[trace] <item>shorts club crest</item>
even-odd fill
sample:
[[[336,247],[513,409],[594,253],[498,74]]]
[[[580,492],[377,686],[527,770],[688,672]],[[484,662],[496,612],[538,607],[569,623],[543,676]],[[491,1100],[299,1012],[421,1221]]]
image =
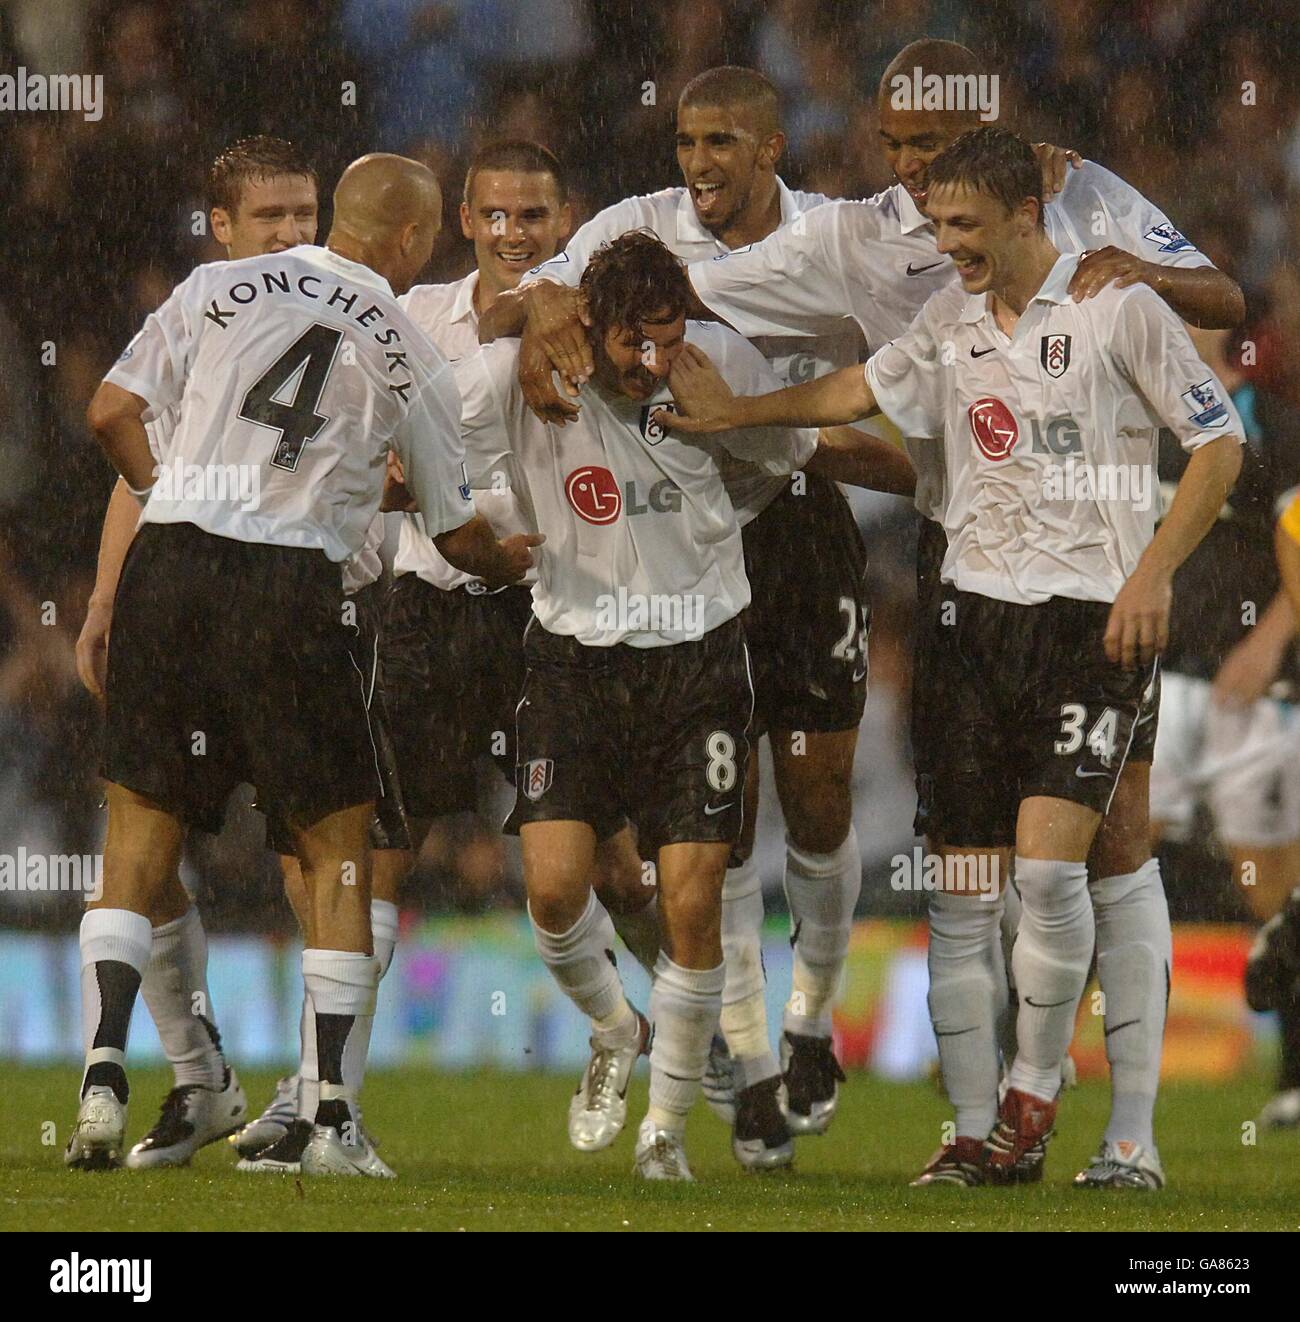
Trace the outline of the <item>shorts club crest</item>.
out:
[[[524,793],[531,802],[538,802],[551,786],[554,767],[553,759],[548,758],[531,759],[525,766]]]

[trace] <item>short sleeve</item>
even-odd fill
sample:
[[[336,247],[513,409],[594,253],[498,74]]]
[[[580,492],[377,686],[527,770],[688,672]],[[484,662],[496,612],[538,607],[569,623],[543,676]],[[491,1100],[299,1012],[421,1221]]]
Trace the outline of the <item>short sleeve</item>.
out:
[[[403,463],[407,486],[414,496],[428,533],[432,538],[465,524],[475,513],[470,497],[460,425],[461,403],[455,376],[450,366],[443,360],[428,361],[412,353],[411,362],[419,384],[406,415],[394,435],[394,445]]]
[[[196,323],[201,315],[189,306],[196,301],[201,268],[175,288],[166,301],[147,318],[142,328],[128,344],[106,376],[105,380],[146,400],[154,418],[180,403],[197,334]]]
[[[945,416],[943,404],[943,368],[929,313],[934,298],[944,296],[941,292],[924,305],[905,333],[884,346],[871,356],[864,369],[868,383],[879,407],[905,437],[936,440],[943,436]]]
[[[1092,162],[1087,162],[1070,181],[1074,188],[1060,196],[1085,246],[1091,250],[1111,245],[1161,265],[1190,268],[1212,266],[1210,260],[1193,245],[1155,205],[1118,175]]]
[[[1142,395],[1151,409],[1174,435],[1188,453],[1226,434],[1244,439],[1243,423],[1225,389],[1199,356],[1183,323],[1155,292],[1142,284],[1117,292],[1120,300],[1110,344],[1111,353],[1124,376]]]

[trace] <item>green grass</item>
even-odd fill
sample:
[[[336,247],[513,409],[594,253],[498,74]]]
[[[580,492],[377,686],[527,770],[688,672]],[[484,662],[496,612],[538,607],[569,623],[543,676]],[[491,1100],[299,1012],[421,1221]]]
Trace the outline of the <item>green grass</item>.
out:
[[[1042,1186],[1019,1189],[909,1189],[906,1184],[936,1146],[947,1106],[931,1088],[851,1076],[831,1135],[800,1141],[795,1172],[758,1177],[741,1172],[730,1156],[727,1131],[701,1104],[691,1123],[688,1145],[698,1184],[646,1186],[631,1175],[633,1129],[645,1106],[644,1066],[633,1084],[628,1128],[610,1151],[586,1157],[567,1146],[564,1116],[573,1081],[562,1077],[488,1074],[450,1076],[412,1071],[376,1075],[367,1082],[366,1117],[399,1181],[320,1180],[238,1175],[233,1151],[223,1142],[206,1148],[187,1170],[89,1175],[64,1171],[60,1152],[75,1110],[75,1070],[9,1068],[0,1095],[0,1230],[168,1229],[173,1230],[441,1229],[446,1230],[823,1230],[1086,1229],[1147,1230],[1300,1229],[1300,1135],[1261,1134],[1255,1146],[1242,1144],[1242,1129],[1268,1094],[1265,1080],[1218,1088],[1168,1087],[1158,1113],[1161,1152],[1172,1187],[1159,1195],[1086,1193],[1069,1188],[1070,1178],[1089,1155],[1105,1123],[1106,1089],[1095,1083],[1067,1093]],[[146,1130],[170,1081],[164,1070],[135,1071],[130,1137]],[[268,1099],[273,1078],[250,1075],[243,1079],[254,1109]],[[42,1145],[42,1124],[52,1120],[57,1143]]]

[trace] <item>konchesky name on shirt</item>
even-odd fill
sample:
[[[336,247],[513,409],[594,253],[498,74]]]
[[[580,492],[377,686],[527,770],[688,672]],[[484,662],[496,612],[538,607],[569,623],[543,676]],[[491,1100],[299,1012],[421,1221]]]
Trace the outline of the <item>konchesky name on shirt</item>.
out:
[[[678,593],[648,594],[631,592],[621,586],[613,593],[603,593],[596,598],[595,625],[602,632],[631,633],[650,632],[668,634],[686,641],[698,641],[706,633],[705,620],[706,600],[703,595]]]

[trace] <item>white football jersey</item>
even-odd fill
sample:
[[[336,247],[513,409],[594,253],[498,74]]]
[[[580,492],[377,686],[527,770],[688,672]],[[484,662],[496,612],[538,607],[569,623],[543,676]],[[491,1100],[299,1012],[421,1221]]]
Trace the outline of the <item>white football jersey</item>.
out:
[[[478,353],[478,317],[473,300],[480,276],[477,270],[458,281],[445,284],[415,286],[398,300],[402,307],[452,363]],[[495,468],[484,468],[479,453],[466,449],[467,476],[476,511],[487,519],[499,539],[531,530],[515,494],[519,484],[512,455],[506,454]],[[426,531],[421,514],[403,514],[394,567],[395,574],[412,573],[436,587],[447,590],[482,581],[452,566],[440,553]],[[536,581],[536,569],[531,569],[522,581],[528,586]]]
[[[463,402],[462,428],[471,463],[492,471],[512,452],[525,486],[520,496],[532,528],[545,534],[533,596],[534,611],[543,627],[591,646],[659,647],[697,638],[737,615],[750,601],[738,520],[722,476],[725,459],[733,457],[785,479],[810,458],[817,444],[816,432],[773,427],[687,439],[665,432],[650,420],[656,408],[673,405],[666,384],[643,402],[607,393],[593,381],[582,388],[579,418],[562,428],[541,422],[528,408],[517,380],[518,340],[502,339],[455,364]],[[718,324],[687,322],[687,341],[705,350],[734,391],[760,394],[779,385],[761,355],[739,335]]]
[[[687,188],[678,186],[631,198],[605,208],[575,232],[563,252],[524,275],[521,285],[544,277],[576,288],[591,256],[600,245],[632,229],[649,229],[676,255],[687,264],[729,255],[730,250],[700,223]],[[848,316],[828,320],[813,340],[805,330],[788,334],[742,331],[765,356],[783,385],[801,384],[825,373],[863,361],[865,348],[861,334]],[[791,190],[777,177],[782,228],[801,223],[801,217],[829,201],[823,194]],[[752,244],[735,250],[739,254],[751,250]]]
[[[950,489],[943,522],[950,541],[941,577],[961,589],[1012,602],[1036,604],[1055,596],[1112,602],[1153,536],[1159,509],[1156,437],[1164,425],[1189,452],[1223,435],[1244,436],[1241,421],[1226,392],[1198,355],[1181,320],[1149,286],[1107,287],[1087,301],[1074,302],[1067,289],[1080,260],[1078,253],[1061,255],[1007,338],[989,309],[991,295],[967,296],[958,284],[932,294],[908,331],[874,354],[864,371],[880,405],[905,435],[942,445]]]
[[[179,285],[128,346],[106,379],[144,399],[155,417],[173,407],[179,415],[143,514],[144,522],[190,522],[212,533],[250,542],[319,549],[337,563],[361,552],[381,499],[388,449],[396,450],[430,529],[440,533],[461,526],[473,516],[464,473],[455,378],[445,359],[398,305],[386,280],[375,272],[324,248],[304,245],[276,254],[200,266]]]
[[[855,320],[873,351],[904,332],[931,293],[958,280],[950,257],[937,253],[933,226],[900,183],[867,200],[831,202],[749,248],[690,265],[689,274],[700,300],[746,336],[822,334],[835,328],[846,314]],[[1153,205],[1118,176],[1091,161],[1067,170],[1063,191],[1045,205],[1044,216],[1048,237],[1062,254],[1113,245],[1163,265],[1190,267],[1212,265]],[[923,515],[941,520],[945,499],[941,457],[933,447],[904,442],[917,472],[916,506]]]

